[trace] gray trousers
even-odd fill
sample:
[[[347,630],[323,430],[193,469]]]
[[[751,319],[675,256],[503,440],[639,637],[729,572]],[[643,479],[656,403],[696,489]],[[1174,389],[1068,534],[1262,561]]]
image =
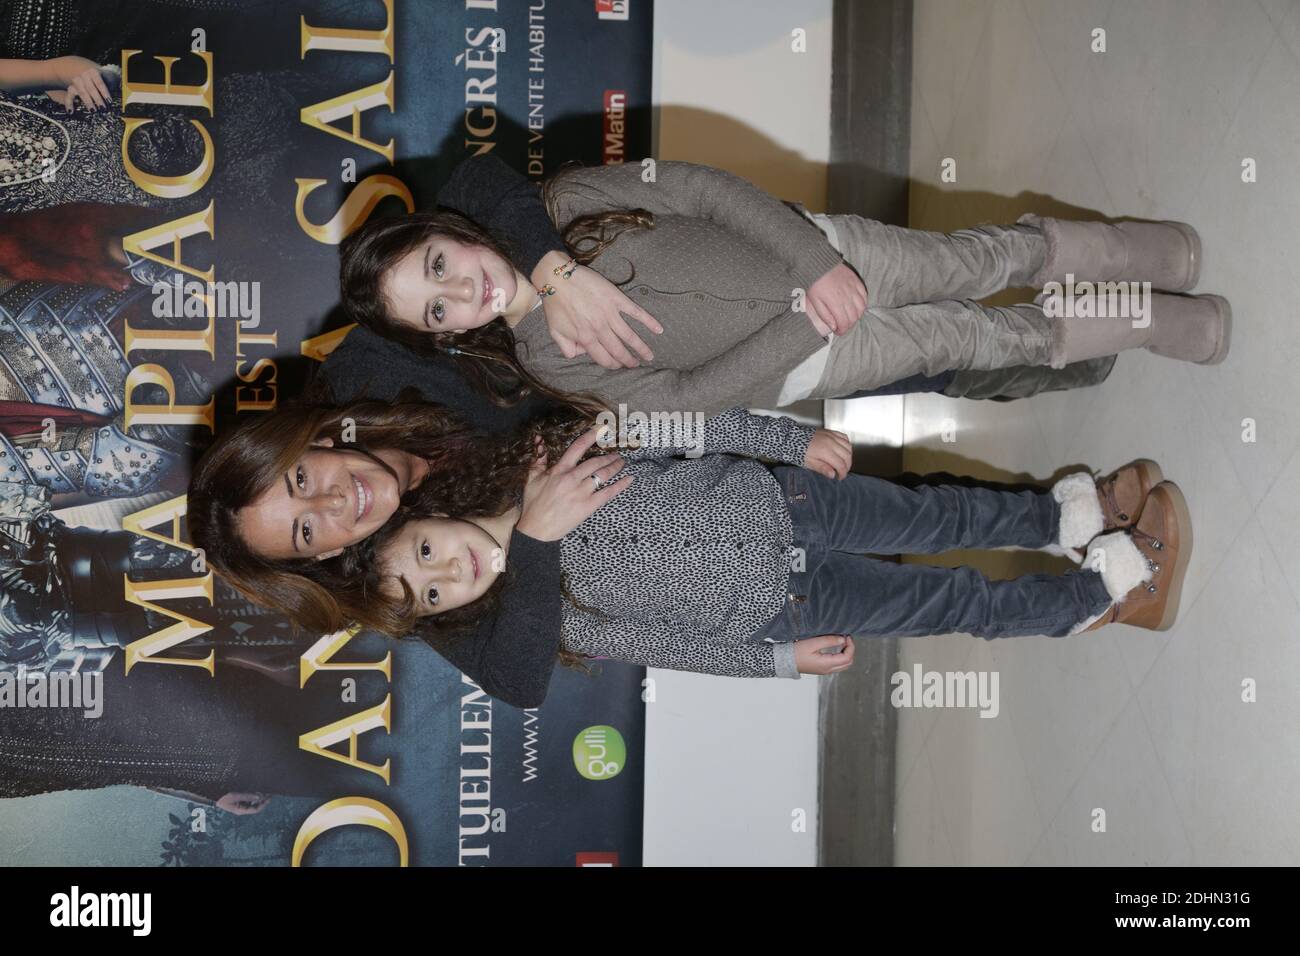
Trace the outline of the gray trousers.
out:
[[[827,216],[836,233],[840,252],[868,286],[868,312],[846,335],[834,337],[824,372],[811,397],[830,398],[882,387],[905,377],[958,371],[944,393],[975,398],[1020,397],[1042,391],[1093,384],[1106,378],[1115,360],[1113,356],[1074,364],[1056,371],[1048,366],[1053,338],[1052,322],[1032,303],[1007,307],[986,306],[974,301],[1011,287],[1022,287],[1041,268],[1046,252],[1045,240],[1037,227],[983,225],[946,234],[893,226],[852,215]]]

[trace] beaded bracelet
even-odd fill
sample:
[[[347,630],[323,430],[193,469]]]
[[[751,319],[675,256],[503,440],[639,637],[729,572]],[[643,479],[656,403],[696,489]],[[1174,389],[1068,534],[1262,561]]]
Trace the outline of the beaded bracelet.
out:
[[[567,262],[553,269],[553,274],[557,275],[561,275],[566,279],[570,278],[577,267],[576,259],[571,257]]]
[[[536,291],[543,296],[551,296],[556,294],[556,288],[548,283],[540,287],[536,287]]]

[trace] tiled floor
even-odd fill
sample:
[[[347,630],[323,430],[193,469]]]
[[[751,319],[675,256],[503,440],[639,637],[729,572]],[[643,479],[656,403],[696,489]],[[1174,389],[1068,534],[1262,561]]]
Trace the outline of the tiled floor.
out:
[[[985,641],[957,636],[903,642],[901,668],[997,670],[1002,710],[994,720],[961,710],[903,710],[899,719],[896,841],[899,864],[1211,864],[1300,862],[1300,820],[1292,799],[1300,785],[1300,487],[1300,310],[1296,304],[1300,249],[1300,99],[1300,1],[1272,0],[915,0],[911,225],[944,230],[984,221],[1010,221],[1026,210],[1082,218],[1094,215],[1179,219],[1196,224],[1204,241],[1200,289],[1228,296],[1236,314],[1232,354],[1221,367],[1198,367],[1140,352],[1124,354],[1103,387],[1004,404],[913,396],[905,407],[906,469],[1047,480],[1073,464],[1106,470],[1142,455],[1156,458],[1191,503],[1196,540],[1179,623],[1165,634],[1116,625],[1082,638]],[[999,552],[957,556],[1000,574],[1016,573],[1046,558]],[[957,182],[940,183],[940,162],[949,156],[957,163]],[[957,423],[956,443],[940,441],[940,424],[949,417]],[[1095,27],[1106,30],[1106,53],[1089,50]],[[1255,159],[1258,182],[1242,183],[1244,159]],[[1245,681],[1257,682],[1258,703],[1242,702]],[[1256,442],[1241,439],[1246,418],[1255,420]],[[1093,832],[1097,807],[1105,810],[1105,832]]]

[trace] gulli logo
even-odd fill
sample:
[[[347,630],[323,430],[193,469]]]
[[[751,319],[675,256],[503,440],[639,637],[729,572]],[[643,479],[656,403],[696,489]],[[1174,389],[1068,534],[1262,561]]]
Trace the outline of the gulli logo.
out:
[[[604,780],[615,776],[625,767],[627,750],[624,739],[617,729],[608,725],[594,725],[583,730],[575,737],[573,745],[573,757],[576,769],[585,779]]]

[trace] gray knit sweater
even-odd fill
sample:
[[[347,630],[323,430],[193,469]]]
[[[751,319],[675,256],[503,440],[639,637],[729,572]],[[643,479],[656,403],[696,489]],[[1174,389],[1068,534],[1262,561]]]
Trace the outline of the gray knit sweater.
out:
[[[740,677],[798,677],[792,643],[751,643],[754,634],[781,610],[787,595],[793,549],[792,524],[780,486],[760,457],[801,466],[815,431],[788,418],[755,415],[735,407],[705,423],[702,457],[682,458],[683,446],[648,445],[623,451],[633,483],[561,540],[561,567],[570,596],[562,605],[562,641],[567,650],[652,666]]]
[[[681,162],[658,161],[653,183],[641,182],[642,167],[635,163],[579,169],[565,174],[554,186],[550,214],[561,229],[578,216],[615,209],[644,208],[655,214],[655,228],[627,230],[590,264],[658,320],[665,332],[644,335],[656,358],[636,369],[605,370],[584,354],[568,360],[550,336],[540,309],[527,315],[515,329],[520,360],[546,383],[569,392],[591,392],[613,406],[621,402],[641,411],[675,410],[715,414],[737,405],[774,407],[787,373],[825,344],[804,312],[794,312],[794,289],[806,290],[843,259],[814,225],[777,199],[742,178],[714,168]]]

